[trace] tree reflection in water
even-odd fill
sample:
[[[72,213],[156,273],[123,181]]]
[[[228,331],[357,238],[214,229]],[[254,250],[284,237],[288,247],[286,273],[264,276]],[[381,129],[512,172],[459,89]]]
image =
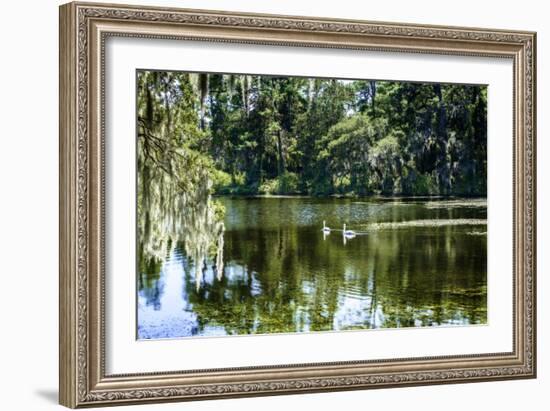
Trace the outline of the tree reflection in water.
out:
[[[139,213],[138,229],[140,265],[140,273],[159,272],[162,261],[172,253],[177,243],[180,243],[185,253],[191,260],[196,286],[198,290],[206,267],[208,257],[215,256],[214,267],[220,279],[223,272],[223,240],[224,224],[216,215],[216,210],[213,202],[208,194],[199,189],[191,194],[185,193],[179,193],[170,198],[170,194],[158,195],[156,199],[152,198],[150,189],[155,185],[150,183],[142,191],[146,211]],[[173,204],[171,209],[168,204]]]
[[[354,202],[350,200],[296,199],[222,199],[226,210],[224,240],[225,269],[216,270],[221,253],[206,257],[199,288],[196,281],[194,258],[186,251],[184,241],[177,242],[165,256],[162,266],[153,265],[140,284],[139,333],[141,338],[157,338],[211,335],[273,333],[452,325],[484,324],[487,320],[485,202],[461,207],[434,207],[432,203],[382,202]],[[335,228],[344,217],[353,227],[370,220],[373,228],[368,235],[358,236],[343,245],[340,233],[332,233],[324,239],[320,228],[324,219]],[[423,226],[414,222],[436,220],[439,224]],[[400,222],[397,228],[385,222]]]

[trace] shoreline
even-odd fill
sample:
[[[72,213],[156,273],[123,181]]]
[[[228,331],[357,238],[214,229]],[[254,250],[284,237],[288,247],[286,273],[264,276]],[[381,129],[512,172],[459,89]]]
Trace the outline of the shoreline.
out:
[[[358,199],[384,201],[408,201],[423,200],[427,201],[446,200],[487,200],[487,196],[475,195],[477,196],[457,195],[452,195],[446,196],[442,195],[428,196],[413,196],[397,195],[393,196],[375,195],[366,195],[368,196],[332,194],[333,195],[320,196],[304,194],[213,194],[212,198],[248,198],[253,199],[274,198],[272,199],[282,198],[297,199],[302,198],[325,199]]]

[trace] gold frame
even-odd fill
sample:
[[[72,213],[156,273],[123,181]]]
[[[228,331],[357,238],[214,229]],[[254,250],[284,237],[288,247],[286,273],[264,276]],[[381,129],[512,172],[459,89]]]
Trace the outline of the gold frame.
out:
[[[175,400],[193,400],[258,395],[281,394],[524,378],[534,378],[536,374],[535,284],[536,262],[536,182],[535,178],[536,120],[536,33],[526,32],[312,18],[84,3],[68,3],[60,8],[60,403],[68,408]],[[110,36],[125,36],[147,38],[194,39],[274,45],[343,48],[418,53],[487,56],[512,59],[514,66],[514,268],[514,348],[512,352],[475,355],[241,368],[129,375],[105,375],[103,295],[104,291],[104,140],[104,40]]]

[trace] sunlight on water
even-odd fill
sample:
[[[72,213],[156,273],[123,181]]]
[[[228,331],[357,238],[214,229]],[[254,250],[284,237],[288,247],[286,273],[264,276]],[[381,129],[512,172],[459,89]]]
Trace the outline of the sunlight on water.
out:
[[[177,240],[160,263],[143,265],[138,278],[138,339],[268,333],[348,330],[357,329],[482,324],[487,322],[486,200],[407,201],[297,198],[218,198],[226,207],[225,230],[218,242],[220,251],[203,263],[196,264],[185,253],[185,245]],[[341,232],[344,223],[358,235],[344,240]],[[321,231],[323,219],[332,231],[326,234]],[[180,238],[190,238],[189,234],[182,234]]]

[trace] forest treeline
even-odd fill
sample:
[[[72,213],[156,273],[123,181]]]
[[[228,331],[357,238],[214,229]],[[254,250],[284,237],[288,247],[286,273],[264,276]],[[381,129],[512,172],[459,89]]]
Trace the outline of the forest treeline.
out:
[[[207,186],[206,192],[239,195],[272,194],[345,195],[447,195],[486,196],[487,182],[487,88],[483,86],[359,80],[353,81],[332,79],[146,71],[138,71],[138,78],[138,168],[148,181],[161,174],[170,179],[178,190],[190,192],[200,185]]]

